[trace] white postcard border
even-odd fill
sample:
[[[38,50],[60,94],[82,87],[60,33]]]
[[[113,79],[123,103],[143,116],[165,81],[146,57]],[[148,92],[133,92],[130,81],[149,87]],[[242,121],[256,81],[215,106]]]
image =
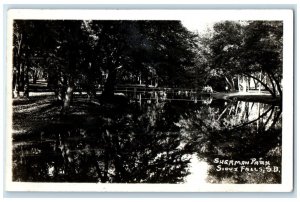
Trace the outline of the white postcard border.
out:
[[[108,192],[199,192],[289,192],[293,190],[293,77],[293,11],[280,9],[274,10],[263,9],[257,10],[252,9],[230,10],[150,10],[145,9],[133,10],[119,10],[115,9],[109,10],[82,10],[78,9],[74,10],[61,9],[57,10],[45,9],[13,9],[8,11],[7,32],[7,72],[7,81],[11,81],[12,58],[12,23],[14,19],[82,19],[87,20],[91,19],[106,20],[187,20],[191,21],[209,17],[211,21],[230,20],[281,20],[284,22],[283,49],[283,112],[282,145],[282,184],[208,184],[203,187],[197,187],[180,184],[106,184],[80,183],[42,183],[12,182],[12,166],[11,162],[12,152],[12,139],[11,135],[12,121],[12,111],[7,108],[7,112],[6,154],[6,176],[5,191],[62,191],[99,192],[99,191]],[[12,103],[11,88],[11,82],[7,82],[7,104]]]

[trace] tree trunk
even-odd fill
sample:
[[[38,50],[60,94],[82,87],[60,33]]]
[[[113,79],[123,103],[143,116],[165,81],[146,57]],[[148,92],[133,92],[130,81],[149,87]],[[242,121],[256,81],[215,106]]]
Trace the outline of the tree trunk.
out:
[[[267,72],[267,76],[269,77],[269,82],[271,83],[272,87],[275,97],[276,97],[276,91],[277,93],[276,88],[274,84],[273,79],[270,74],[270,73]],[[267,79],[266,82],[267,84]]]
[[[16,84],[13,91],[13,96],[14,98],[18,98],[19,97],[18,84]]]
[[[37,80],[37,71],[35,70],[33,70],[32,76],[33,80],[33,84],[36,84]]]
[[[242,76],[242,89],[243,87],[242,91],[245,92],[247,91],[247,80],[245,76]]]
[[[67,114],[69,112],[70,106],[73,96],[74,89],[74,85],[71,83],[69,83],[69,84],[66,91],[64,100],[63,105],[62,114]]]
[[[14,71],[13,76],[13,90],[12,88],[13,92],[13,98],[15,98],[19,97],[19,90],[18,92],[19,86],[19,72],[17,67]]]
[[[20,72],[21,70],[21,66],[23,65],[22,63],[18,63],[17,65],[16,76],[16,83],[14,89],[14,96],[15,98],[20,96],[20,80],[21,76]]]
[[[110,98],[113,97],[114,93],[114,91],[116,80],[117,72],[115,69],[111,71],[108,74],[108,76],[105,84],[104,85],[104,89],[102,95],[102,97],[106,98]]]
[[[14,57],[15,61],[14,60],[16,68],[15,73],[15,83],[13,87],[13,97],[17,98],[18,97],[19,97],[20,80],[20,72],[22,64],[21,61],[21,48],[23,35],[21,34],[20,33],[20,37],[17,43],[18,43],[16,56],[15,59]]]
[[[234,91],[235,90],[234,86],[229,80],[226,75],[225,78],[225,79],[228,84],[230,88],[230,91]]]
[[[25,81],[24,83],[25,79],[25,74],[24,69],[25,71],[25,65],[23,64],[20,69],[20,75],[19,86],[20,96],[23,97],[24,95],[24,89]]]
[[[238,78],[237,84],[238,82],[238,90],[240,93],[240,81],[239,74],[237,78]]]
[[[12,87],[12,92],[14,93],[14,91],[16,84],[16,71],[14,66],[13,74]],[[14,99],[14,94],[13,95],[12,93],[12,95]]]
[[[25,73],[24,88],[24,95],[27,99],[29,96],[29,73],[28,75],[29,71],[29,67],[27,66],[26,65]]]
[[[243,74],[254,79],[260,83],[264,88],[265,86],[265,88],[275,99],[276,95],[275,92],[272,91],[267,85],[267,84],[255,77],[250,74],[244,73]]]
[[[59,88],[55,90],[55,94],[57,101],[62,102],[65,96],[65,92],[63,87],[62,87],[60,88]]]
[[[259,86],[259,93],[261,93],[261,87],[262,87],[261,83],[258,82]],[[262,80],[262,73],[261,71],[259,76],[261,77],[258,79]]]
[[[248,87],[248,91],[250,91],[251,87],[251,78],[246,78]]]
[[[238,128],[243,127],[250,124],[260,120],[262,118],[268,114],[268,111],[269,113],[272,109],[272,105],[269,109],[262,114],[260,115],[255,119],[251,121],[244,123],[243,123],[239,125],[234,127],[234,128]]]
[[[270,72],[270,74],[275,83],[279,94],[282,99],[282,92],[280,83],[275,77],[275,76],[273,72]]]

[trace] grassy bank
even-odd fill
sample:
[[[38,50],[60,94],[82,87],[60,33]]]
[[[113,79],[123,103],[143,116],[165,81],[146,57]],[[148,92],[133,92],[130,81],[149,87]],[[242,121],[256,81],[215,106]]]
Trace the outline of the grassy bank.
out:
[[[68,114],[63,116],[61,114],[61,105],[54,96],[38,96],[36,97],[31,97],[28,99],[17,99],[13,100],[13,132],[15,135],[19,134],[23,134],[31,131],[36,130],[52,123],[69,124],[79,124],[92,125],[97,123],[102,119],[106,117],[111,115],[111,109],[117,109],[118,110],[126,108],[120,106],[123,104],[115,101],[110,103],[109,102],[101,101],[98,99],[87,100],[84,96],[76,96],[71,105]]]

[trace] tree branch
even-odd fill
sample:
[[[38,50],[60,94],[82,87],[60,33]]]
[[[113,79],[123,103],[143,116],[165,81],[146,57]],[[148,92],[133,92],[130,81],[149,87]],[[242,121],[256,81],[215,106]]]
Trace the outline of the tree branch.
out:
[[[282,111],[281,107],[280,110],[277,115],[273,120],[273,122],[271,126],[270,127],[270,128],[274,127],[280,116],[282,112]]]
[[[219,116],[217,120],[218,122],[220,119],[227,110],[229,106],[230,105],[228,105]]]
[[[276,97],[276,94],[264,83],[259,79],[251,75],[246,73],[241,73],[256,80],[264,86],[266,90],[270,92],[273,97]]]
[[[246,125],[248,125],[258,120],[267,114],[273,107],[274,106],[271,107],[257,118],[249,122],[242,124],[238,126],[233,127],[233,129],[242,127]]]
[[[278,91],[281,97],[282,97],[282,92],[281,87],[279,82],[275,77],[274,73],[273,72],[269,72],[272,78],[275,82],[277,86]]]
[[[269,72],[266,72],[272,85],[273,91],[275,95],[276,93],[276,88],[273,82],[273,80]]]
[[[264,127],[266,127],[272,116],[274,111],[274,107],[273,105],[271,113],[268,118],[264,125]]]

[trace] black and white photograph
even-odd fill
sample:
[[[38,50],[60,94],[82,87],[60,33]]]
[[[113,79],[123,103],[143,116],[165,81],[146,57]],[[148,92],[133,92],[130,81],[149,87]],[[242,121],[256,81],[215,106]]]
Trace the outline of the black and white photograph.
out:
[[[170,191],[250,191],[271,190],[292,191],[292,159],[288,157],[292,148],[292,129],[289,125],[293,115],[289,114],[292,102],[292,54],[287,53],[285,47],[292,48],[292,30],[292,13],[283,11],[281,15],[272,15],[276,12],[258,12],[255,17],[240,13],[216,11],[206,12],[200,10],[191,12],[168,11],[171,15],[156,16],[165,11],[107,11],[99,17],[85,16],[74,10],[72,17],[61,17],[57,11],[47,11],[53,15],[43,15],[43,11],[24,12],[16,10],[10,16],[9,44],[7,48],[9,60],[7,85],[8,115],[10,121],[7,127],[7,183],[10,190],[20,190],[45,191],[47,186],[52,190],[62,187],[68,190],[93,191],[114,190],[113,185],[118,186],[117,190]]]

